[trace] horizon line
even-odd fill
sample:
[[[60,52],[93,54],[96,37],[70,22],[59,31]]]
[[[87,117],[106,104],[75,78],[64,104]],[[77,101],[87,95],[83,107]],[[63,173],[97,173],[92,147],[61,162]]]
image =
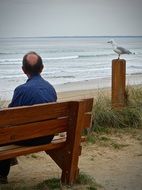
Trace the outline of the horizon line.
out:
[[[74,35],[72,36],[16,36],[18,37],[14,36],[4,37],[0,37],[0,39],[2,39],[6,38],[4,39],[8,38],[6,39],[11,38],[106,38],[111,37],[115,38],[119,38],[123,37],[121,38],[125,37],[129,38],[130,37],[134,38],[137,37],[142,37],[142,35],[123,35],[125,36],[121,35],[85,35],[87,36],[83,35],[79,36]]]

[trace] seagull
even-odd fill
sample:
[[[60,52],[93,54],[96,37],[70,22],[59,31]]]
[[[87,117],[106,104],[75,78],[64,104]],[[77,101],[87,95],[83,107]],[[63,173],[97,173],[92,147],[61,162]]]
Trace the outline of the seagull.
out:
[[[113,44],[112,45],[114,53],[115,51],[118,55],[118,59],[119,59],[121,54],[131,54],[133,53],[128,50],[122,47],[118,46],[117,46],[116,42],[112,39],[113,40],[109,40],[107,43]]]

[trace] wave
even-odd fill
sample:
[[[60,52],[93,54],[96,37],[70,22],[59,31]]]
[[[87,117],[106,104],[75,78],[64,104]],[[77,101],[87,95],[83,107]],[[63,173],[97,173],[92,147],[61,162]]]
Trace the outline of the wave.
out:
[[[71,59],[86,58],[101,57],[115,55],[113,54],[99,54],[95,55],[76,55],[70,56],[56,57],[47,57],[49,58],[43,57],[42,59],[46,61],[47,60],[67,60]],[[15,64],[13,63],[18,64],[20,62],[22,62],[22,59],[19,58],[15,59],[10,59],[12,58],[8,59],[7,58],[5,59],[0,59],[0,65],[2,63],[6,63],[4,64],[9,63]]]
[[[83,59],[88,58],[92,58],[103,57],[114,56],[114,53],[109,53],[109,52],[107,53],[97,54],[83,55],[84,54],[80,55],[65,56],[57,57],[45,57],[41,58],[44,60],[42,61],[50,60],[48,61],[53,60],[66,60],[73,59],[77,59],[81,58],[81,59],[85,58]],[[14,64],[18,64],[22,62],[22,59],[18,58],[13,59],[9,58],[11,59],[5,58],[7,59],[0,59],[0,63],[1,65],[3,64],[7,64],[11,63]]]
[[[79,58],[90,58],[93,57],[91,58],[95,57],[99,57],[112,56],[115,54],[113,53],[107,53],[109,54],[105,53],[107,54],[98,54],[94,55],[96,54],[88,55],[79,55]]]
[[[1,74],[0,79],[7,79],[20,78],[25,78],[24,74],[19,74],[15,75],[10,75],[2,76]]]
[[[141,69],[142,69],[142,66],[130,66],[130,68]]]
[[[63,57],[53,57],[49,58],[51,57],[47,58],[41,58],[44,60],[59,60],[72,59],[76,59],[80,56],[65,56]],[[0,59],[0,63],[10,63],[11,61],[12,64],[16,62],[17,63],[22,62],[22,59],[16,58],[18,59]]]
[[[133,73],[129,73],[126,75],[142,75],[142,72],[135,72]]]
[[[47,58],[43,58],[43,60],[58,60],[71,59],[76,59],[80,57],[77,55],[75,56],[69,56],[59,57]]]
[[[15,55],[20,54],[22,53],[16,52],[0,52],[0,55]]]
[[[10,75],[2,76],[1,74],[0,79],[12,79],[21,78],[25,78],[24,74],[19,74],[15,75]],[[69,76],[59,76],[53,75],[55,76],[50,76],[50,74],[48,74],[47,77],[50,79],[54,79],[63,78],[75,78],[75,76],[67,75]],[[43,76],[47,76],[46,75],[47,74],[43,73]]]
[[[9,62],[7,63],[12,62],[19,62],[23,60],[21,59],[0,59],[0,63]]]
[[[69,75],[67,76],[52,76],[48,75],[48,77],[47,75],[48,79],[56,79],[60,78],[58,79],[63,78],[65,79],[68,78],[66,79],[71,78],[77,78],[74,76]]]

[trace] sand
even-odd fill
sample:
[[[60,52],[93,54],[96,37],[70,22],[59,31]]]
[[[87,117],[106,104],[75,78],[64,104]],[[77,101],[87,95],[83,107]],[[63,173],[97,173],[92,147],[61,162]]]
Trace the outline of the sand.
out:
[[[83,146],[82,153],[80,157],[79,165],[80,171],[94,178],[98,184],[102,186],[101,188],[98,188],[98,190],[142,190],[142,141],[138,140],[130,135],[128,134],[123,134],[119,135],[112,134],[106,136],[123,146],[119,149],[115,149],[111,146],[103,146],[99,144],[88,144],[84,143]],[[26,156],[22,156],[18,158],[20,164],[12,167],[9,177],[9,183],[12,185],[24,183],[27,185],[35,185],[44,181],[45,180],[53,178],[60,178],[61,170],[57,166],[50,158],[50,157],[44,153],[39,153]],[[137,133],[142,137],[142,130],[138,130]],[[75,190],[82,190],[82,188],[78,188]]]

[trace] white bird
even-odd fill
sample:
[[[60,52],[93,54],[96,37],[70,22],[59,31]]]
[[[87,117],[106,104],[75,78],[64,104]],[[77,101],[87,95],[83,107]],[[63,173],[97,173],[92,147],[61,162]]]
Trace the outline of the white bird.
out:
[[[122,47],[118,46],[117,45],[116,43],[113,39],[107,42],[108,43],[112,44],[112,45],[114,53],[115,51],[118,55],[118,59],[119,59],[121,54],[131,54],[133,53],[128,50]]]

